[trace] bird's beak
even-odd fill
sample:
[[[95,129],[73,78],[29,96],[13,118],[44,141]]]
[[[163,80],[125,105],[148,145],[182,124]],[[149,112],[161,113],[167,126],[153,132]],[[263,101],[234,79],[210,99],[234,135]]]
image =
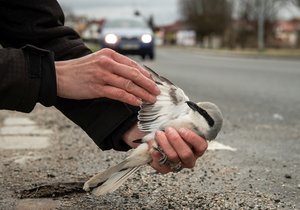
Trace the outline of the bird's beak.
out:
[[[197,111],[197,109],[198,105],[191,101],[186,101],[187,104],[192,110]]]

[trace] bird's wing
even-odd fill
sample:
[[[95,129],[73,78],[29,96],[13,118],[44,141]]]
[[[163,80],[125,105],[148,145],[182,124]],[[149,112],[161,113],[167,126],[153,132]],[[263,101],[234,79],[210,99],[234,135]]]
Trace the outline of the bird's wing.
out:
[[[161,126],[172,119],[176,119],[180,114],[181,107],[190,99],[184,94],[183,90],[176,86],[169,80],[159,75],[150,68],[145,66],[146,69],[151,73],[152,77],[161,91],[161,95],[157,96],[157,100],[153,105],[144,101],[142,105],[138,115],[138,128],[143,132],[147,133],[151,133],[161,129]]]

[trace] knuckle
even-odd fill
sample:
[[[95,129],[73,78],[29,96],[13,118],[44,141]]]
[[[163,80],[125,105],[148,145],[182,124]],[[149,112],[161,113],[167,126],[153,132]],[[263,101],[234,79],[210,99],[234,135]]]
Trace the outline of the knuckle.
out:
[[[138,65],[134,60],[130,60],[130,65],[137,68],[138,66]]]
[[[202,151],[206,151],[208,148],[208,143],[205,139],[203,143],[203,147]]]
[[[208,144],[207,141],[204,140],[202,144],[201,142],[201,145],[197,147],[194,147],[195,152],[197,157],[198,157],[202,156],[207,149],[208,148]]]
[[[115,93],[116,98],[121,99],[125,99],[126,97],[126,92],[122,90],[116,90]]]
[[[105,83],[108,83],[111,79],[110,75],[105,73],[106,74],[100,74],[98,75],[100,79],[101,78]]]
[[[168,159],[172,162],[178,162],[179,161],[179,157],[178,157],[177,153],[173,152],[168,152],[167,155]]]
[[[131,71],[133,80],[139,80],[141,76],[141,72],[136,69],[137,68],[132,68],[132,70]]]
[[[109,57],[105,56],[100,56],[98,61],[99,65],[103,67],[108,68],[112,65],[112,61]]]
[[[170,170],[160,170],[159,172],[164,175],[170,172]]]
[[[135,87],[134,83],[130,80],[125,80],[125,90],[130,92],[133,91],[134,87]]]
[[[186,163],[184,167],[187,168],[192,169],[190,168],[194,168],[195,164],[195,161],[191,161],[187,163],[187,165]]]
[[[183,133],[185,134],[185,138],[190,139],[194,138],[193,137],[193,133],[186,131]]]
[[[101,51],[103,54],[110,55],[114,54],[115,51],[111,50],[113,49],[107,48],[103,48]]]
[[[186,150],[181,153],[181,158],[183,161],[184,162],[189,162],[194,155],[192,152],[193,151]]]

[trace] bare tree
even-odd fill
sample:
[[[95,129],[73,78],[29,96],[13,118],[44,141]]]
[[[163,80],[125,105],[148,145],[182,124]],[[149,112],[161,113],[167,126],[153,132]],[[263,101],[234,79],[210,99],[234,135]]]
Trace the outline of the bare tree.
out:
[[[260,12],[261,7],[262,3],[264,6],[263,10],[264,18],[267,21],[274,21],[277,17],[278,13],[282,7],[283,7],[295,0],[240,0],[238,1],[239,7],[239,12],[241,16],[246,15],[248,19],[253,20],[257,20]]]
[[[274,34],[273,27],[274,22],[277,18],[280,9],[284,7],[290,3],[296,0],[239,0],[238,3],[239,4],[238,9],[239,18],[243,25],[239,28],[237,41],[243,48],[248,44],[254,45],[257,42],[249,42],[249,39],[253,39],[259,32],[258,22],[263,20],[262,27],[259,29],[264,31],[262,39],[265,41],[267,46],[271,46],[274,41]],[[246,28],[245,26],[251,26]],[[246,30],[250,28],[252,30]]]
[[[179,6],[180,10],[183,17],[186,21],[188,23],[193,27],[197,34],[198,40],[202,40],[204,37],[214,35],[223,35],[226,29],[230,22],[231,18],[232,9],[230,1],[226,0],[179,0]]]

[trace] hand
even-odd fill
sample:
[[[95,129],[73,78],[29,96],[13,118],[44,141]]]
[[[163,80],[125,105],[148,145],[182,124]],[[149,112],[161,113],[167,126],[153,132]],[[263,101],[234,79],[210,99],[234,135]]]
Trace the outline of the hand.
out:
[[[183,128],[178,131],[172,128],[167,128],[165,132],[157,131],[155,139],[158,145],[162,148],[163,152],[167,155],[169,161],[175,164],[180,163],[183,168],[193,168],[195,165],[197,159],[203,155],[207,148],[208,144],[206,140],[199,136],[195,133],[187,129]],[[151,165],[154,169],[163,174],[173,171],[171,167],[167,165],[162,165],[158,162],[161,157],[161,154],[153,149],[152,156],[152,160]],[[151,149],[155,141],[150,141],[149,143]]]
[[[151,78],[150,73],[144,69],[134,61],[109,49],[103,49],[99,51],[81,58],[71,60],[55,62],[57,82],[57,93],[60,97],[72,99],[88,99],[104,97],[117,100],[136,106],[140,105],[143,100],[152,103],[156,102],[156,97],[160,92],[155,83]]]

